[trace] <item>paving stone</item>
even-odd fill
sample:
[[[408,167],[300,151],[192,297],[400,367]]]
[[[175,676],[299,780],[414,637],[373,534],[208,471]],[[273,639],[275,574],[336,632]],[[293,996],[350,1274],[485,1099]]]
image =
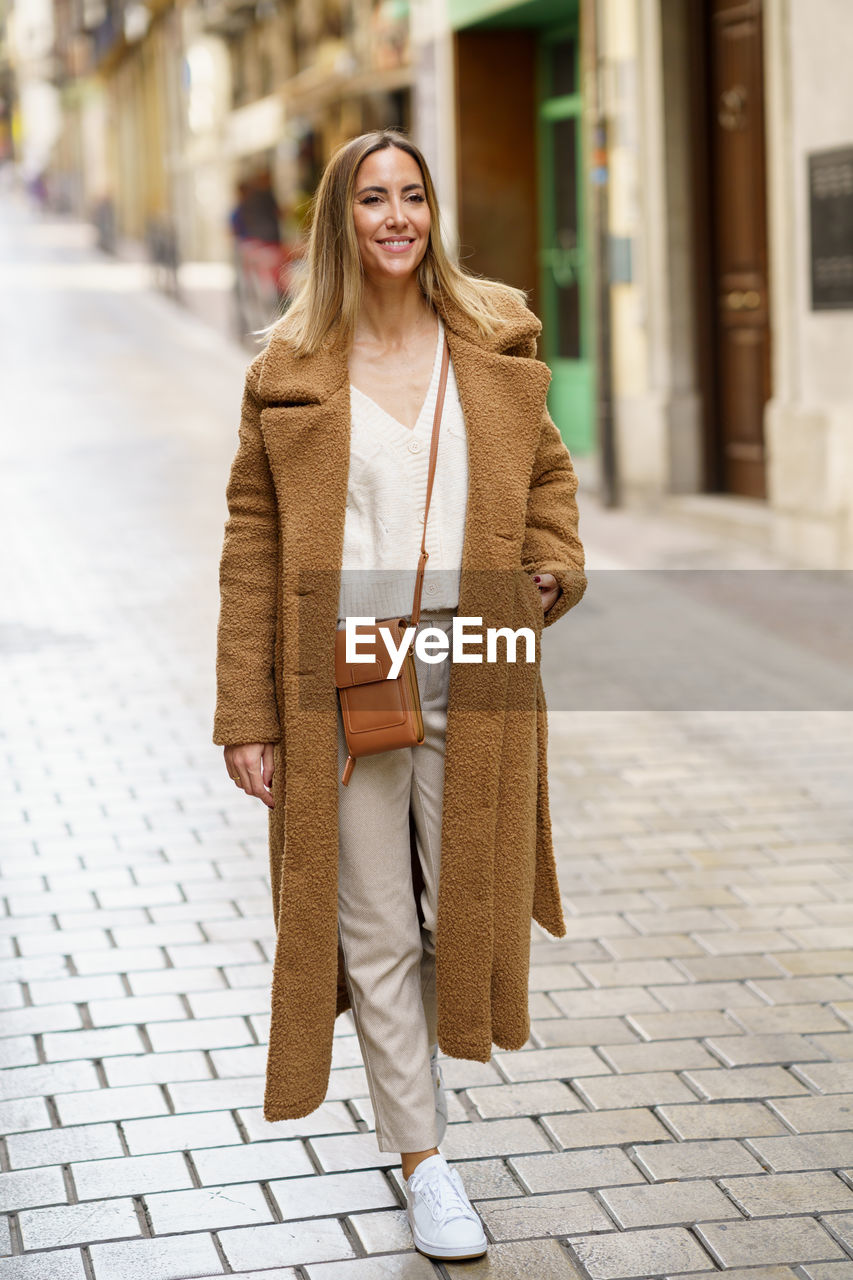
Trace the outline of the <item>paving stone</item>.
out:
[[[801,1268],[802,1274],[810,1280],[853,1280],[853,1262],[840,1262],[836,1263],[818,1263],[805,1266]]]
[[[627,937],[602,936],[602,942],[615,960],[667,958],[678,956],[703,954],[702,949],[696,941],[684,934],[659,934],[653,936]]]
[[[822,1220],[825,1226],[831,1229],[833,1233],[846,1247],[849,1251],[853,1246],[853,1213],[827,1215]]]
[[[58,1205],[67,1203],[67,1194],[61,1171],[57,1166],[12,1172],[0,1172],[0,1213],[10,1213],[21,1208],[53,1204]]]
[[[314,1264],[300,1269],[311,1280],[434,1280],[436,1273],[429,1260],[418,1252],[406,1254],[392,1254],[384,1256],[361,1258],[345,1261]],[[285,1272],[269,1271],[247,1273],[242,1280],[277,1280],[280,1274],[284,1278]],[[296,1279],[296,1271],[288,1274]]]
[[[303,1143],[298,1140],[280,1140],[217,1148],[193,1149],[190,1154],[202,1185],[207,1186],[254,1180],[268,1181],[272,1178],[290,1178],[313,1173],[314,1169]]]
[[[3,1026],[4,1036],[36,1034],[66,1030],[81,1030],[83,1026],[80,1010],[72,1003],[57,1003],[44,1006],[26,1007],[4,1011]]]
[[[853,1130],[853,1093],[820,1097],[797,1098],[769,1100],[768,1105],[797,1133],[815,1133],[823,1131]]]
[[[295,1220],[330,1214],[341,1215],[367,1210],[397,1207],[400,1202],[388,1180],[378,1169],[355,1172],[283,1178],[269,1181],[270,1190],[278,1206],[283,1220]]]
[[[724,1065],[733,1067],[745,1065],[794,1063],[812,1060],[825,1060],[826,1054],[803,1036],[791,1033],[746,1035],[726,1037],[712,1037],[707,1040],[708,1047]]]
[[[726,1270],[725,1275],[725,1280],[801,1280],[800,1276],[789,1267],[760,1267],[754,1268]],[[719,1280],[720,1272],[716,1270],[711,1272],[692,1273],[666,1277],[665,1280],[712,1280],[712,1277]]]
[[[155,1235],[202,1230],[219,1230],[223,1228],[269,1222],[273,1220],[272,1212],[260,1186],[256,1183],[244,1182],[227,1185],[147,1194],[144,1199]]]
[[[529,1280],[531,1276],[547,1277],[547,1280],[585,1280],[580,1271],[559,1243],[553,1239],[535,1240],[501,1243],[490,1246],[486,1255],[479,1259],[443,1264],[451,1280]],[[312,1274],[309,1280],[316,1280]]]
[[[699,1010],[697,1011],[676,1011],[653,1014],[630,1015],[627,1020],[643,1037],[646,1042],[663,1041],[671,1042],[675,1038],[697,1038],[716,1034],[723,1035],[731,1034],[738,1026],[723,1012],[715,1010]]]
[[[94,1273],[96,1280],[159,1280],[185,1280],[210,1273],[218,1276],[222,1274],[221,1261],[212,1236],[199,1232],[177,1237],[165,1237],[105,1244],[92,1244],[90,1251]]]
[[[847,1032],[834,1032],[826,1034],[814,1034],[810,1036],[811,1042],[831,1059],[838,1061],[853,1061],[853,1033]]]
[[[405,1211],[399,1207],[392,1210],[352,1214],[345,1219],[345,1225],[353,1236],[357,1238],[362,1248],[369,1254],[414,1251],[415,1247]]]
[[[226,1259],[234,1271],[285,1265],[303,1265],[315,1262],[335,1260],[354,1256],[354,1250],[340,1223],[334,1218],[316,1218],[310,1221],[295,1222],[221,1230],[217,1234]]]
[[[710,1259],[687,1230],[677,1227],[593,1236],[570,1237],[570,1243],[592,1280],[622,1280],[626,1278],[644,1278],[673,1270],[698,1270],[707,1267]]]
[[[563,1083],[557,1080],[543,1080],[524,1084],[489,1086],[465,1091],[477,1114],[485,1119],[516,1116],[536,1116],[551,1112],[583,1110],[583,1105],[574,1093]]]
[[[522,1153],[550,1150],[550,1145],[543,1131],[534,1121],[525,1118],[492,1120],[487,1123],[449,1124],[442,1145],[442,1152],[449,1161],[493,1156],[500,1157],[512,1153]]]
[[[264,1075],[248,1075],[243,1078],[196,1081],[172,1086],[169,1090],[176,1112],[183,1114],[198,1111],[231,1111],[250,1105],[263,1095],[264,1085]]]
[[[598,1110],[632,1107],[652,1106],[669,1102],[683,1102],[695,1100],[696,1095],[672,1072],[636,1073],[629,1076],[592,1077],[573,1080],[574,1090],[592,1107]]]
[[[720,1184],[746,1215],[751,1218],[779,1215],[826,1213],[853,1209],[853,1191],[833,1173],[813,1171],[808,1173],[766,1174],[759,1177],[730,1178],[722,1180]]]
[[[100,1083],[95,1066],[89,1061],[71,1061],[8,1069],[0,1075],[0,1099],[8,1100],[58,1094],[99,1087]]]
[[[843,1169],[853,1164],[853,1132],[823,1133],[792,1137],[772,1137],[750,1138],[746,1140],[748,1145],[773,1172],[784,1172],[814,1169]]]
[[[658,1107],[656,1112],[666,1123],[675,1135],[682,1140],[732,1138],[784,1134],[786,1126],[761,1103],[753,1102],[726,1103],[703,1103]]]
[[[745,954],[743,955],[724,955],[691,958],[687,957],[680,960],[679,965],[691,981],[696,983],[719,982],[738,982],[748,979],[776,978],[783,976],[778,965],[773,963],[771,959],[759,954]]]
[[[93,1024],[97,1027],[104,1027],[130,1023],[138,1025],[150,1022],[161,1022],[171,1019],[182,1021],[187,1020],[187,1012],[178,994],[158,994],[153,995],[89,1000],[88,1007]],[[227,993],[219,991],[216,998],[221,1001]],[[221,1005],[218,1012],[222,1012]]]
[[[614,1147],[538,1155],[510,1157],[507,1164],[527,1191],[533,1194],[544,1192],[582,1190],[594,1187],[630,1184],[645,1181],[640,1171],[623,1152]]]
[[[201,1019],[188,1019],[182,1022],[151,1023],[146,1027],[154,1052],[173,1052],[191,1049],[213,1049],[231,1045],[243,1045],[251,1042],[252,1038],[246,1020],[240,1017]]]
[[[659,1185],[612,1188],[601,1190],[599,1196],[618,1225],[622,1229],[683,1224],[719,1219],[740,1218],[738,1210],[711,1181],[691,1180],[680,1183],[668,1183]]]
[[[618,1018],[566,1018],[559,1017],[545,1021],[533,1021],[531,1025],[531,1037],[539,1047],[578,1046],[594,1046],[637,1042],[637,1036],[625,1022]]]
[[[541,1117],[540,1123],[560,1147],[567,1149],[590,1147],[601,1147],[659,1140],[669,1140],[670,1135],[650,1110],[642,1108],[627,1108],[613,1111],[585,1112]]]
[[[743,1099],[806,1094],[808,1090],[782,1066],[761,1066],[713,1070],[685,1071],[684,1076],[705,1099]]]
[[[695,1230],[706,1247],[722,1268],[742,1266],[830,1260],[845,1257],[842,1250],[820,1224],[810,1217],[791,1217],[735,1223],[709,1223],[697,1225]]]
[[[696,1040],[678,1039],[622,1046],[601,1046],[601,1055],[616,1072],[623,1073],[661,1071],[677,1071],[689,1068],[714,1067],[717,1061]]]
[[[834,1012],[848,1024],[853,1025],[853,1001],[847,1001],[843,999],[834,1002],[831,1006]]]
[[[716,1178],[727,1174],[756,1173],[762,1171],[758,1161],[737,1140],[713,1139],[649,1145],[637,1145],[634,1149],[634,1157],[639,1167],[643,1169],[651,1180],[657,1182],[680,1178]]]
[[[786,973],[792,976],[835,975],[846,973],[853,973],[853,948],[842,948],[844,949],[786,952],[772,957]]]
[[[80,1243],[138,1236],[142,1234],[141,1224],[132,1200],[128,1198],[112,1198],[100,1202],[79,1204],[66,1204],[55,1207],[26,1209],[19,1212],[18,1219],[24,1250],[47,1249],[63,1244]]]
[[[833,1063],[812,1063],[793,1067],[795,1074],[807,1084],[825,1094],[853,1092],[853,1062],[837,1062]]]
[[[44,1098],[22,1098],[0,1103],[0,1133],[7,1134],[50,1127],[51,1119]]]
[[[610,1067],[589,1047],[535,1049],[506,1054],[500,1053],[493,1055],[494,1062],[507,1079],[515,1083],[524,1081],[566,1079],[578,1076],[587,1076],[610,1073]]]
[[[323,1173],[374,1168],[386,1168],[400,1163],[399,1153],[379,1151],[374,1133],[353,1133],[310,1137],[307,1141]],[[444,1155],[446,1143],[441,1143]]]
[[[810,1003],[822,1003],[837,1000],[845,1001],[850,995],[850,987],[839,977],[831,976],[822,977],[762,978],[751,983],[757,994],[775,1005]]]
[[[186,1189],[193,1185],[191,1176],[183,1155],[175,1153],[97,1160],[87,1160],[71,1163],[70,1168],[79,1200],[96,1200],[118,1195],[140,1195],[146,1192]]]
[[[211,1078],[210,1068],[203,1052],[188,1051],[179,1053],[146,1053],[126,1057],[120,1056],[104,1060],[103,1065],[104,1074],[110,1087],[127,1087],[148,1083],[167,1084],[171,1086],[182,1080],[205,1081]]]
[[[81,1253],[77,1248],[56,1250],[28,1256],[0,1257],[0,1280],[87,1280]]]
[[[99,1089],[59,1095],[55,1101],[61,1124],[90,1123],[97,1121],[120,1120],[168,1114],[168,1103],[161,1089],[154,1085],[143,1085],[134,1087]]]
[[[216,1147],[229,1144],[242,1144],[242,1137],[232,1116],[226,1112],[210,1112],[130,1121],[122,1126],[130,1154],[137,1155],[169,1151],[179,1151],[197,1147]]]
[[[6,1141],[10,1164],[15,1169],[56,1164],[79,1160],[122,1155],[122,1148],[117,1128],[112,1124],[95,1124],[35,1131],[10,1135]]]
[[[582,976],[596,988],[623,988],[633,983],[645,986],[682,983],[688,980],[670,961],[651,959],[578,964],[578,969]]]
[[[301,1280],[300,1274],[293,1268],[277,1268],[269,1269],[265,1268],[259,1271],[244,1271],[239,1274],[239,1280]],[[199,1277],[198,1280],[222,1280],[222,1271],[214,1276]]]
[[[754,1008],[738,1010],[734,1016],[747,1032],[758,1034],[793,1032],[805,1034],[843,1030],[843,1023],[826,1005],[812,1003],[782,1005],[765,1008]]]
[[[551,999],[570,1018],[590,1018],[616,1016],[645,1012],[659,1012],[661,1007],[655,998],[644,986],[608,987],[578,991],[553,992]]]
[[[355,1133],[356,1125],[352,1115],[342,1101],[326,1102],[305,1117],[270,1123],[264,1117],[261,1107],[239,1109],[238,1118],[250,1141],[266,1141],[272,1139],[290,1138],[338,1133]]]
[[[511,1198],[485,1201],[475,1204],[493,1240],[500,1241],[546,1236],[563,1236],[570,1232],[612,1231],[612,1222],[588,1192],[560,1192],[534,1196],[517,1196]]]

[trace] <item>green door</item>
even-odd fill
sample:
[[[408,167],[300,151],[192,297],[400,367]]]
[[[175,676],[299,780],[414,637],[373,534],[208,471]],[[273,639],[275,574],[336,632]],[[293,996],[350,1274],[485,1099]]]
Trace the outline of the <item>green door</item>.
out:
[[[542,30],[540,49],[540,84],[538,130],[540,197],[540,267],[543,357],[553,371],[548,397],[549,410],[569,449],[583,455],[593,451],[594,391],[583,202],[582,110],[579,86],[578,31],[576,20],[572,26]]]

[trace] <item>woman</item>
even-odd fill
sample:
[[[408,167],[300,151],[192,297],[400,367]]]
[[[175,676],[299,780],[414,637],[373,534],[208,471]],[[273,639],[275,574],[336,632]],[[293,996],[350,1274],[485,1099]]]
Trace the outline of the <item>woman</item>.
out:
[[[304,284],[246,372],[237,452],[226,491],[229,511],[221,560],[215,733],[235,784],[268,805],[273,912],[277,930],[264,1113],[270,1121],[306,1116],[324,1101],[329,1084],[335,1016],[351,1008],[363,1055],[380,1150],[400,1150],[409,1219],[417,1249],[441,1259],[479,1256],[487,1241],[458,1174],[438,1151],[447,1114],[437,1053],[488,1062],[493,1046],[520,1049],[530,1036],[527,996],[531,919],[557,937],[565,935],[548,812],[546,711],[539,672],[539,636],[581,598],[585,585],[571,457],[545,407],[550,371],[535,355],[540,324],[517,289],[471,276],[449,260],[442,243],[435,190],[421,151],[402,132],[386,130],[355,137],[331,158],[316,194]],[[430,435],[444,341],[451,355],[430,511],[422,621],[451,635],[454,617],[480,619],[476,629],[528,627],[537,641],[535,662],[416,662],[426,729],[424,744],[360,759],[347,788],[339,782],[346,749],[334,680],[334,634],[346,617],[408,615],[421,537]]]

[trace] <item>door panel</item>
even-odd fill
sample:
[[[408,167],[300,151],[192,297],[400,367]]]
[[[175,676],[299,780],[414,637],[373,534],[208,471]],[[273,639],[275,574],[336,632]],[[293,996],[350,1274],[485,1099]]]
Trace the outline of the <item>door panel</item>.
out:
[[[711,233],[718,418],[715,432],[721,457],[720,477],[725,491],[760,498],[766,497],[763,413],[770,394],[769,331],[761,12],[761,0],[707,0],[709,69],[708,92],[710,143]]]

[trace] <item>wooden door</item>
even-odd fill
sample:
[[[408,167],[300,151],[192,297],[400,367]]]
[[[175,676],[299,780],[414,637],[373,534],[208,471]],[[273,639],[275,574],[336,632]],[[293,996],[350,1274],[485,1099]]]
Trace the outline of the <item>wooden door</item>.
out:
[[[706,223],[710,244],[711,374],[714,384],[710,397],[709,488],[757,498],[766,498],[763,414],[771,392],[766,213],[766,192],[761,0],[705,0],[705,35],[707,55],[706,114],[708,149],[708,219]]]

